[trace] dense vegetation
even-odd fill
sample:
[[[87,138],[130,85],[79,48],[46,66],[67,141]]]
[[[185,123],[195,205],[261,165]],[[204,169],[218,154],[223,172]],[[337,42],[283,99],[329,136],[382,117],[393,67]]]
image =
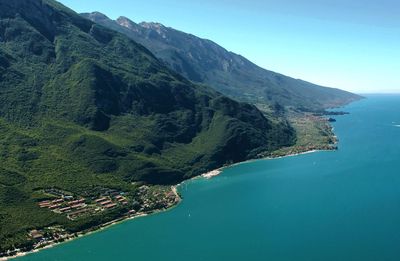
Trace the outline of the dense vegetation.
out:
[[[231,162],[236,162],[255,157],[262,152],[271,151],[294,142],[294,132],[286,121],[272,114],[267,118],[254,106],[232,100],[203,85],[196,85],[166,67],[146,49],[127,37],[98,25],[81,17],[53,0],[0,0],[0,238],[0,251],[26,242],[28,229],[60,224],[73,231],[111,219],[116,213],[96,217],[92,220],[70,221],[64,217],[37,206],[37,201],[47,196],[40,192],[45,188],[56,187],[83,196],[88,190],[98,187],[114,188],[133,193],[140,183],[157,184],[175,184],[183,180]]]
[[[359,96],[337,89],[323,87],[266,70],[257,66],[241,56],[228,51],[211,41],[199,38],[193,35],[184,33],[174,29],[166,27],[158,23],[143,23],[137,24],[125,17],[121,17],[114,21],[97,12],[82,15],[100,24],[125,34],[136,41],[142,44],[151,51],[171,68],[193,81],[208,84],[224,94],[239,100],[249,102],[257,105],[262,109],[278,104],[300,111],[322,111],[327,108],[345,104],[360,98]]]

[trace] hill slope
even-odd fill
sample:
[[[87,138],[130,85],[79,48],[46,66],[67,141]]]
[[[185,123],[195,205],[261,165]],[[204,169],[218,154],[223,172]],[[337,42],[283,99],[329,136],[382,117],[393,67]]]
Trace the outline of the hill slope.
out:
[[[128,198],[134,201],[139,184],[175,184],[183,180],[231,162],[236,162],[255,157],[261,152],[269,151],[292,143],[294,134],[286,122],[273,117],[267,119],[255,106],[234,101],[202,85],[196,85],[169,69],[142,46],[125,36],[105,28],[83,18],[67,8],[52,0],[0,0],[0,162],[0,251],[25,241],[28,229],[58,224],[78,230],[82,227],[95,225],[103,219],[98,217],[96,222],[90,217],[80,221],[72,221],[37,206],[37,201],[49,196],[42,191],[54,187],[67,191],[78,197],[85,195],[98,195],[97,188],[112,188],[127,191]]]
[[[226,50],[212,41],[203,39],[162,25],[158,23],[143,23],[137,24],[125,17],[120,17],[115,22],[99,12],[81,15],[100,24],[125,34],[136,41],[142,44],[151,51],[171,68],[193,81],[209,84],[217,90],[231,97],[244,101],[263,106],[277,103],[306,111],[316,111],[349,103],[360,98],[360,96],[337,89],[323,87],[300,80],[291,78],[259,67],[241,56]]]

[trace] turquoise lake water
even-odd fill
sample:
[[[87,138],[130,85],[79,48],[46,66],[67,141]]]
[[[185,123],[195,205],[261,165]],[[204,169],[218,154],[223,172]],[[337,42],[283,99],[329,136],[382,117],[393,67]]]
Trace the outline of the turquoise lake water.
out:
[[[238,165],[225,170],[222,175],[209,180],[201,179],[189,181],[180,188],[185,199],[179,206],[168,212],[128,221],[83,238],[18,259],[22,261],[47,260],[52,261],[101,260],[152,260],[191,261],[204,260],[208,261],[239,260],[304,261],[320,260],[349,261],[396,261],[400,260],[400,128],[394,125],[400,125],[400,96],[381,96],[372,96],[345,108],[352,114],[336,117],[335,132],[340,139],[339,150],[335,152],[321,152],[272,160],[261,160]]]

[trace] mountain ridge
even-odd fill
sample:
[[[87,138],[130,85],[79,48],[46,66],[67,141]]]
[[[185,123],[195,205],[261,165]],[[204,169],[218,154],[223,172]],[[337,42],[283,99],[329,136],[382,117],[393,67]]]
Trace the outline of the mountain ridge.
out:
[[[298,110],[307,111],[322,111],[329,108],[343,105],[361,98],[360,96],[335,88],[324,87],[302,80],[293,78],[261,68],[244,57],[229,51],[210,40],[197,37],[163,25],[158,23],[136,23],[126,17],[121,16],[114,21],[99,12],[80,14],[102,25],[125,34],[145,46],[172,69],[193,81],[207,84],[224,94],[239,100],[263,106],[270,106],[276,103]]]

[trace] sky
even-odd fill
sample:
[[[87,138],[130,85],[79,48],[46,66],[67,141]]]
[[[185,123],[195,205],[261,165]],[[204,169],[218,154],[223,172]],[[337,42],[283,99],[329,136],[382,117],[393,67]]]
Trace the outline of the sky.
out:
[[[187,0],[61,0],[62,3],[78,12],[86,12],[99,11],[114,19],[125,16],[136,22],[159,22],[167,26],[214,41],[228,50],[242,55],[263,68],[325,86],[334,87],[358,93],[400,93],[400,1],[396,0],[206,0],[199,1]]]

